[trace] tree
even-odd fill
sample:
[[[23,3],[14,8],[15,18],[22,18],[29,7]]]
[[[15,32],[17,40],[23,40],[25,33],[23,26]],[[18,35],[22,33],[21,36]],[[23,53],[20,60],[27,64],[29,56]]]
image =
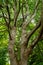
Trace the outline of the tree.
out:
[[[0,17],[2,20],[0,21],[4,21],[0,23],[0,25],[4,25],[5,29],[4,28],[4,32],[7,31],[7,35],[9,40],[8,39],[9,42],[8,49],[10,60],[10,64],[13,65],[27,65],[28,56],[31,54],[34,48],[37,44],[39,41],[43,39],[43,7],[42,5],[42,9],[41,8],[41,1],[42,3],[43,6],[43,2],[43,1],[38,0],[34,1],[35,0],[31,1],[33,0],[26,0],[28,1],[24,0],[23,1],[21,0],[11,0],[13,1],[7,0],[1,0],[0,7]],[[36,31],[39,33],[35,36],[36,37],[32,39],[32,43],[28,48],[28,46],[30,39],[32,36]],[[32,20],[35,20],[36,17],[36,21],[34,26],[34,23],[32,23]],[[19,54],[20,57],[18,59],[18,52]],[[32,24],[32,27],[34,28],[29,28]],[[41,13],[41,15],[37,13],[39,13],[40,13],[41,10]],[[34,4],[31,3],[35,2],[34,3]],[[35,15],[37,14],[37,16]],[[38,20],[37,18],[38,16]],[[28,28],[28,31],[27,29]]]

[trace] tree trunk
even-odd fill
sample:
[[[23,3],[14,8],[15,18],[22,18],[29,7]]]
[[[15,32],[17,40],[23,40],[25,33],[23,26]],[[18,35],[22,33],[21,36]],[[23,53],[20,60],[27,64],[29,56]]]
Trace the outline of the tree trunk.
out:
[[[22,59],[19,64],[20,65],[27,65],[27,59],[22,58]]]
[[[17,65],[16,58],[14,54],[13,43],[14,42],[10,40],[9,47],[8,48],[10,59],[10,64],[13,65]]]
[[[17,65],[16,57],[15,57],[15,53],[14,53],[15,36],[17,35],[15,33],[17,32],[15,31],[15,27],[14,28],[12,28],[12,30],[10,31],[10,34],[11,36],[9,38],[9,46],[8,46],[9,56],[10,56],[10,63],[11,65]],[[10,38],[11,37],[11,38]]]

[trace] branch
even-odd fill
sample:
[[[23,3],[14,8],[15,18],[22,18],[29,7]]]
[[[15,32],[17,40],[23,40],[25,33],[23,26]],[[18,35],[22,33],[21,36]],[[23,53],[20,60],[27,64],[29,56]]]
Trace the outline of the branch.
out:
[[[7,19],[9,18],[6,19],[5,15],[4,14],[3,9],[2,11],[2,15],[5,21],[5,23],[7,27],[7,28],[11,29],[11,26],[9,26],[9,23]]]
[[[38,0],[36,3],[33,13],[32,13],[28,22],[26,20],[22,25],[22,27],[26,28],[26,27],[31,21],[35,16],[38,9],[38,6],[40,2],[40,0]],[[25,26],[24,27],[24,25],[25,25]]]
[[[40,39],[40,38],[42,35],[42,28],[39,35],[36,39],[35,39],[31,46],[24,51],[24,57],[27,58],[28,58],[28,57],[32,52],[33,49],[36,45]]]
[[[42,22],[38,22],[36,26],[26,35],[26,38],[22,45],[25,46],[29,45],[28,44],[28,42],[30,38],[32,35],[32,33],[33,35],[35,31],[40,27],[41,23]]]
[[[15,12],[14,19],[14,26],[16,26],[17,19],[19,15],[21,7],[20,9],[20,0],[19,1],[19,7],[18,12],[15,5],[14,6],[14,14]]]
[[[27,46],[25,45],[29,43],[27,43],[28,39],[29,38],[30,38],[33,33],[40,27],[40,23],[39,22],[37,26],[36,24],[36,26],[27,36],[26,31],[25,29],[28,23],[29,22],[24,21],[25,23],[24,22],[22,26],[22,30],[21,41],[21,59],[23,55],[23,53],[24,51]],[[31,17],[29,21],[33,20],[32,19]],[[32,17],[33,17],[33,16],[32,15]],[[30,33],[31,33],[31,34],[30,35]]]
[[[23,6],[24,4],[22,1],[22,12],[23,22],[25,21],[24,14]]]
[[[8,30],[7,30],[9,34],[10,39],[12,39],[10,34],[9,27],[10,29],[12,28],[8,26],[10,25],[9,24],[6,19],[2,10],[2,14],[4,19],[6,23],[4,24],[7,26]]]
[[[24,57],[26,57],[27,58],[31,53],[33,49],[36,45],[40,39],[43,34],[43,0],[42,1],[42,5],[41,16],[41,22],[40,20],[41,24],[41,27],[39,36],[35,39],[31,46],[24,51]]]
[[[36,3],[33,13],[32,12],[31,16],[37,11],[39,3],[40,3],[40,0],[37,0]]]
[[[8,28],[8,23],[4,15],[3,11],[2,10],[2,14],[7,26]]]
[[[32,35],[40,26],[40,22],[39,22],[30,33],[26,34],[26,30],[22,30],[22,34],[21,41],[21,59],[22,57],[24,52],[27,47],[28,43],[29,40]],[[31,46],[30,48],[29,52],[31,50]]]
[[[9,18],[9,23],[8,23],[10,27],[11,18],[10,17],[10,13],[8,5],[6,5],[7,13],[8,11],[8,18],[9,16],[8,20]]]

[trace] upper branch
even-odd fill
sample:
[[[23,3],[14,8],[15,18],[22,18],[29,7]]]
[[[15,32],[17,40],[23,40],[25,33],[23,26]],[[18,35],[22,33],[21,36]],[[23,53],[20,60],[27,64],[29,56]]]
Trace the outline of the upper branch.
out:
[[[36,13],[38,9],[38,6],[40,2],[40,0],[38,0],[36,3],[33,13],[30,15],[30,18],[28,22],[26,20],[22,25],[22,27],[26,28],[26,27],[35,16]],[[24,25],[25,25],[25,26],[24,27]]]
[[[20,9],[20,0],[19,1],[19,9],[17,11],[17,8],[14,3],[14,26],[16,26],[17,19],[19,15],[21,7]]]
[[[9,21],[9,26],[11,21],[10,14],[10,13],[8,5],[6,5],[6,8],[8,13]]]
[[[31,31],[27,34],[26,39],[23,44],[23,46],[26,46],[27,48],[28,42],[33,33],[40,27],[41,23],[42,22],[38,22],[38,24],[31,30],[33,31]]]
[[[24,57],[26,57],[27,58],[31,53],[33,49],[36,45],[40,39],[43,34],[43,0],[42,1],[42,5],[41,16],[41,22],[40,20],[41,24],[41,27],[39,35],[34,41],[30,47],[26,49],[24,53]]]
[[[25,49],[24,56],[25,57],[27,58],[31,53],[33,49],[40,39],[40,38],[42,35],[42,29],[39,35],[34,41],[32,44],[31,46],[30,44],[30,47]]]

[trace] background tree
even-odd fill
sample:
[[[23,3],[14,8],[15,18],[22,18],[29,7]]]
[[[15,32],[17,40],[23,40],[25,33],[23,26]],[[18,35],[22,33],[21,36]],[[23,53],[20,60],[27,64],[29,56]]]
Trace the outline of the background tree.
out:
[[[9,51],[4,54],[8,55],[6,54],[8,53],[9,55],[10,61],[10,65],[28,65],[26,64],[34,65],[39,63],[39,62],[43,64],[43,56],[42,58],[43,54],[43,46],[42,48],[43,44],[42,45],[43,41],[43,1],[41,0],[0,0],[0,39],[2,43],[4,43],[5,48],[6,47],[7,47],[6,50],[7,51],[7,48],[8,50]],[[3,45],[3,44],[2,44],[0,43],[2,45]],[[2,46],[0,46],[2,47],[4,46]]]

